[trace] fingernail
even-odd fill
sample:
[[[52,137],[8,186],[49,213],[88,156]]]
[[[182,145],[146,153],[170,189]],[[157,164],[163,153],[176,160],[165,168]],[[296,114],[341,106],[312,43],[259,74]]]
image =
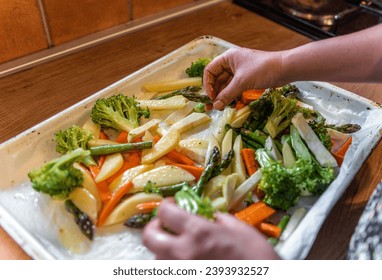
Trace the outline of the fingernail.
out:
[[[218,101],[214,102],[213,107],[218,110],[223,110],[225,106],[223,102],[220,100],[216,100]]]

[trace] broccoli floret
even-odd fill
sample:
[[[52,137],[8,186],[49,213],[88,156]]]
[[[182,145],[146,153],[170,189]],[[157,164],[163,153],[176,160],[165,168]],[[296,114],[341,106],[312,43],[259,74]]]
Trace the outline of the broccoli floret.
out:
[[[86,151],[80,148],[77,149],[69,152],[64,155],[45,164],[39,168],[28,173],[29,178],[32,183],[32,187],[37,191],[42,192],[54,197],[62,199],[66,198],[74,188],[81,186],[83,179],[82,173],[74,167],[72,163],[80,161],[86,156],[90,155],[90,151]]]
[[[59,131],[55,133],[56,151],[62,154],[65,154],[78,148],[87,149],[87,145],[88,141],[94,138],[91,132],[80,127],[75,124],[67,129]],[[93,158],[89,154],[89,156],[84,158],[82,162],[87,166],[92,165],[97,165]]]
[[[208,219],[213,220],[215,211],[213,207],[209,198],[207,197],[202,198],[192,189],[188,186],[184,186],[181,190],[176,193],[174,197],[177,205],[181,208],[192,214],[196,214],[204,217]]]
[[[200,58],[190,64],[192,65],[185,70],[186,74],[190,77],[199,77],[203,78],[204,70],[204,69],[207,65],[209,63],[212,61],[212,58]]]
[[[312,119],[308,122],[310,126],[319,138],[320,140],[326,148],[330,151],[332,145],[331,140],[330,134],[329,134],[326,123],[326,119],[320,114],[317,114],[317,117]]]
[[[281,91],[277,90],[272,90],[270,93],[270,98],[272,102],[273,108],[272,112],[268,119],[264,128],[264,131],[269,134],[273,139],[280,133],[284,130],[289,127],[292,118],[298,110],[297,101],[294,97],[284,97]]]
[[[322,167],[317,160],[311,153],[302,140],[297,130],[292,124],[290,128],[291,135],[291,139],[292,147],[296,154],[297,159],[295,163],[292,168],[293,175],[295,173],[294,180],[301,191],[307,191],[312,194],[319,195],[323,193],[334,179],[335,176],[333,167]]]
[[[276,209],[287,210],[292,207],[296,205],[298,201],[300,193],[300,189],[296,184],[294,180],[294,175],[291,169],[286,168],[282,166],[281,162],[276,161],[270,157],[265,149],[256,149],[256,157],[261,167],[262,174],[262,178],[258,186],[259,189],[264,191],[265,195],[263,201],[270,206]]]
[[[150,115],[150,111],[141,109],[138,103],[135,99],[135,97],[129,97],[122,94],[118,94],[108,98],[98,99],[95,103],[93,107],[91,113],[92,121],[106,127],[113,128],[119,131],[125,131],[127,132],[139,126],[139,121],[141,116],[148,118]]]

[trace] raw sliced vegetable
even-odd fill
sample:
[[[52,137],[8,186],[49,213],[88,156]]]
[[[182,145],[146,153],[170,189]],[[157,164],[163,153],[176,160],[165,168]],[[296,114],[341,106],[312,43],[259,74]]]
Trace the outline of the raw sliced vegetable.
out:
[[[143,190],[146,184],[151,183],[154,187],[158,187],[162,186],[171,185],[183,182],[190,182],[196,179],[192,174],[185,170],[179,167],[170,165],[165,165],[151,170],[139,175],[133,179],[134,188],[138,190]]]
[[[243,144],[242,142],[241,135],[240,135],[238,136],[237,136],[234,142],[233,149],[234,151],[233,168],[232,167],[233,172],[238,174],[239,178],[239,182],[240,184],[246,180],[246,174],[245,165],[241,155],[241,152],[243,148]]]
[[[146,142],[127,143],[108,145],[99,146],[90,148],[91,155],[106,155],[116,153],[126,152],[137,151],[151,148],[153,144],[152,141],[144,141]]]
[[[292,123],[297,129],[302,138],[304,139],[311,152],[314,154],[317,160],[322,166],[327,167],[336,167],[338,166],[337,162],[330,152],[326,148],[315,133],[303,116],[302,113],[297,113],[292,119]]]
[[[142,157],[142,163],[152,163],[163,156],[170,152],[171,150],[175,149],[178,144],[180,139],[180,135],[178,131],[175,129],[170,129],[167,134],[162,137],[151,149],[146,150],[146,152]]]
[[[278,238],[280,237],[282,230],[281,228],[276,225],[270,224],[271,223],[261,222],[258,228],[261,232],[269,237]]]
[[[255,226],[259,226],[261,222],[265,221],[267,219],[276,212],[276,210],[270,207],[263,202],[259,201],[252,204],[246,208],[236,213],[235,212],[235,217],[244,222],[250,225]]]
[[[171,125],[179,121],[184,118],[192,112],[194,108],[197,103],[192,101],[188,101],[184,107],[180,109],[175,111],[167,117],[167,118],[163,121],[169,125]]]
[[[87,214],[92,223],[95,223],[97,219],[99,209],[98,208],[97,201],[93,195],[87,190],[84,188],[76,188],[75,190],[70,193],[69,198],[81,211]]]
[[[260,167],[256,159],[255,151],[253,149],[249,148],[243,148],[241,152],[246,169],[249,176],[253,175],[259,168]]]
[[[173,150],[166,154],[166,157],[175,162],[182,164],[190,165],[191,166],[195,164],[195,162],[191,159],[185,155],[181,153],[176,151],[177,150]]]
[[[150,193],[151,194],[141,193],[137,193],[124,200],[116,206],[116,207],[111,213],[106,220],[103,225],[105,226],[109,226],[120,223],[123,223],[133,216],[140,213],[136,206],[137,205],[145,202],[160,201],[163,199],[161,195]]]
[[[138,101],[140,106],[144,108],[148,108],[150,111],[165,110],[175,110],[180,109],[184,107],[188,101],[187,99],[181,96],[175,96],[170,98],[162,100],[140,100]]]
[[[79,227],[82,233],[90,240],[94,239],[93,238],[94,233],[93,224],[86,213],[83,212],[69,199],[65,201],[65,208],[69,213],[73,214],[76,223]]]
[[[95,178],[95,182],[98,183],[107,179],[113,175],[122,167],[124,163],[124,159],[122,155],[119,153],[115,153],[107,156],[106,157],[105,161],[96,177]]]
[[[103,225],[110,214],[121,200],[123,196],[127,194],[133,187],[133,182],[129,181],[117,189],[112,195],[110,199],[105,205],[102,210],[99,216],[98,222],[97,226],[101,226]]]
[[[144,84],[143,87],[146,90],[152,92],[162,92],[178,90],[184,88],[188,86],[202,86],[202,78],[200,77],[194,77],[190,78],[187,78],[176,80],[167,81],[151,83]]]
[[[113,193],[119,188],[124,185],[129,181],[131,181],[137,176],[153,168],[153,164],[144,164],[129,169],[125,171],[119,176],[112,181],[109,186],[110,192]],[[134,193],[140,191],[133,187],[130,191],[130,192]]]
[[[160,121],[159,119],[153,119],[143,125],[133,129],[134,130],[129,131],[127,141],[130,143],[134,141],[139,138],[143,137],[146,131],[150,130],[157,126]]]
[[[181,168],[187,171],[194,176],[197,181],[200,177],[204,169],[203,167],[191,165],[186,164],[170,163],[169,164],[169,165],[173,165]]]
[[[197,113],[195,112],[193,113],[173,124],[171,129],[176,129],[178,130],[180,134],[185,132],[211,120],[211,118],[207,115],[203,113]]]
[[[240,100],[243,104],[248,104],[253,101],[259,99],[263,93],[264,93],[265,89],[251,89],[249,90],[245,90],[242,94]]]

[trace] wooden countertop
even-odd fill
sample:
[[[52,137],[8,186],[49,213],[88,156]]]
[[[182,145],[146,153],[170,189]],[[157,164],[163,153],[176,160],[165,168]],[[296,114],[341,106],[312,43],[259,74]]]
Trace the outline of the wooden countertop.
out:
[[[101,44],[31,68],[0,79],[0,100],[1,104],[0,123],[0,143],[5,141],[126,76],[168,53],[202,35],[212,35],[241,46],[266,50],[279,50],[294,47],[309,42],[310,39],[233,4],[227,1],[148,27]],[[324,224],[307,259],[344,259],[351,235],[370,194],[382,177],[382,146],[380,142],[355,177],[347,190],[334,208]],[[0,259],[31,259],[28,255],[0,228]],[[336,84],[342,87],[377,102],[382,103],[382,85],[366,84]]]

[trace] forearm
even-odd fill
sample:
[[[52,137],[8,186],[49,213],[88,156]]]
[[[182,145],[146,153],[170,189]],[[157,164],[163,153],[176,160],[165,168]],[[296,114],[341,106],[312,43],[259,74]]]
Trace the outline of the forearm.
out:
[[[282,51],[282,61],[281,80],[285,83],[301,80],[315,80],[337,82],[351,81],[352,82],[382,82],[382,24],[381,24],[370,29],[344,36],[329,39],[310,43],[290,50]]]

